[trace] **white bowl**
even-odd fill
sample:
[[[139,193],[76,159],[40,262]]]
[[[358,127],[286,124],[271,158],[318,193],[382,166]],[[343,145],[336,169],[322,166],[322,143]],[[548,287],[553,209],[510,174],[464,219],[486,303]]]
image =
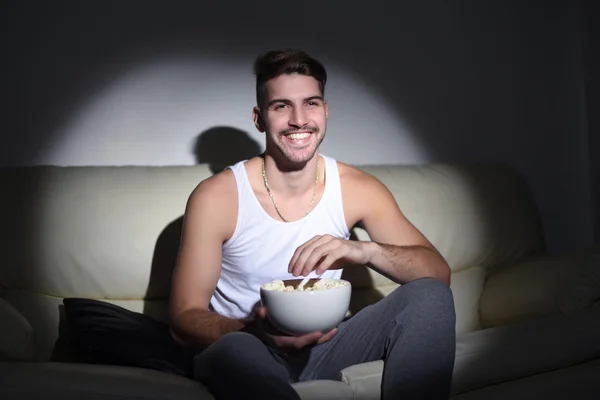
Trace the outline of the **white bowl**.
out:
[[[318,289],[306,291],[279,291],[266,289],[264,284],[260,290],[262,304],[267,310],[267,317],[273,326],[284,333],[292,335],[300,335],[319,331],[324,333],[336,327],[344,318],[349,308],[351,293],[351,286],[350,282],[343,280],[322,278],[323,281],[334,282],[342,282],[344,286],[326,289]],[[302,279],[283,280],[286,286],[293,285],[295,289]],[[312,286],[318,279],[310,279],[306,284],[305,288]]]

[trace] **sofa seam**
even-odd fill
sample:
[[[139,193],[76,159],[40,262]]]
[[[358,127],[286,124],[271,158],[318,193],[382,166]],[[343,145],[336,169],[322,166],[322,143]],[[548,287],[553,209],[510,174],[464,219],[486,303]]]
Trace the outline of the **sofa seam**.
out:
[[[69,298],[82,298],[94,300],[104,300],[127,301],[142,301],[159,302],[166,301],[168,298],[152,298],[148,299],[144,298],[135,298],[113,297],[94,297],[78,295],[60,295],[52,293],[36,291],[30,289],[26,289],[19,287],[15,287],[9,288],[0,286],[0,296],[8,291],[15,291],[28,293],[33,294],[60,299]]]

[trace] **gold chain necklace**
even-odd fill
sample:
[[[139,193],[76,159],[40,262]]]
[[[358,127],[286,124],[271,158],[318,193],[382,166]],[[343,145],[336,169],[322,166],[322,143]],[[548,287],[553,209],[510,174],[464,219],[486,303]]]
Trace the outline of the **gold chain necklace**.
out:
[[[285,222],[291,222],[282,216],[280,212],[278,207],[275,201],[272,193],[270,189],[266,175],[265,166],[265,158],[261,156],[262,162],[262,174],[265,186],[277,213],[281,219]],[[315,182],[313,190],[312,199],[308,208],[304,216],[305,218],[309,214],[313,207],[316,195],[318,185],[319,177],[319,158],[317,158],[317,165]]]

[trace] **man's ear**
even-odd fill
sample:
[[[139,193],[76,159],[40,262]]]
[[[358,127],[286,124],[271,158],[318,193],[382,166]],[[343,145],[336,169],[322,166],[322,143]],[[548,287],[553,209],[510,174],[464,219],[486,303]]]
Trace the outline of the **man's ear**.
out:
[[[260,108],[256,105],[253,109],[252,116],[255,126],[259,132],[265,132],[266,129],[263,117]]]

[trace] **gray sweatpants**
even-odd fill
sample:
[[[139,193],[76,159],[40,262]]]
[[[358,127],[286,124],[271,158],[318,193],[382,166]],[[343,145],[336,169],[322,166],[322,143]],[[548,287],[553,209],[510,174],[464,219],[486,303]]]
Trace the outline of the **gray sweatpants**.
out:
[[[422,278],[401,286],[380,301],[363,309],[353,317],[340,324],[338,334],[328,342],[292,355],[270,348],[252,334],[238,332],[227,334],[196,356],[194,360],[194,377],[206,385],[216,399],[299,399],[298,393],[290,386],[292,382],[322,379],[340,380],[340,370],[355,364],[383,359],[385,363],[381,391],[383,399],[449,399],[455,354],[455,314],[452,293],[446,285],[432,278]]]

